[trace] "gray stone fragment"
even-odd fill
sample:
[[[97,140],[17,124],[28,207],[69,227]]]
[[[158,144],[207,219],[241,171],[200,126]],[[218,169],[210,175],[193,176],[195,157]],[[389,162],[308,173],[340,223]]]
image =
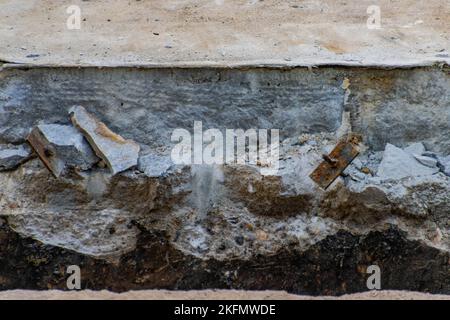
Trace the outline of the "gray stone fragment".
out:
[[[424,146],[421,142],[417,143],[414,143],[403,149],[406,152],[413,155],[422,155],[426,150]]]
[[[437,166],[437,159],[432,158],[430,157],[424,156],[414,155],[414,157],[417,161],[426,166],[432,168],[436,168]]]
[[[49,124],[45,125],[39,125],[33,129],[27,139],[42,161],[55,177],[59,177],[69,168],[75,168],[81,170],[87,170],[100,160],[95,155],[81,133],[72,126],[55,124]]]
[[[350,176],[353,180],[357,181],[361,181],[363,180],[367,177],[364,173],[357,171],[355,172],[353,172]]]
[[[438,158],[438,154],[434,152],[429,151],[425,151],[422,155],[428,157],[430,157],[436,159]]]
[[[137,165],[140,148],[138,144],[131,140],[126,140],[119,135],[113,132],[102,122],[86,111],[85,107],[79,106],[74,106],[69,111],[72,122],[82,133],[88,141],[98,156],[105,161],[107,165],[114,175]]]
[[[438,157],[438,166],[443,173],[448,176],[450,176],[450,155],[448,156],[442,157]]]
[[[438,168],[430,168],[425,166],[420,163],[410,154],[399,148],[395,146],[387,143],[384,153],[383,158],[379,166],[377,174],[380,178],[385,179],[401,179],[407,177],[430,175],[438,172]]]
[[[354,162],[352,162],[355,167],[360,170],[363,166],[363,164],[360,159],[357,158],[352,161]]]
[[[17,146],[13,145],[0,145],[0,171],[10,170],[14,169],[24,162],[28,160],[31,156],[32,152],[28,145],[21,145]]]
[[[159,177],[164,175],[169,169],[172,166],[172,162],[170,156],[163,156],[151,153],[143,156],[139,157],[138,164],[138,170],[142,172],[149,177]]]

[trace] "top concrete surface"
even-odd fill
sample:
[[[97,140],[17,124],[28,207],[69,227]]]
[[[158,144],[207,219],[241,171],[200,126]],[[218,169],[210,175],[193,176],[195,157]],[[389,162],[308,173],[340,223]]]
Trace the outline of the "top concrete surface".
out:
[[[449,64],[450,60],[450,0],[417,1],[413,0],[304,0],[135,0],[124,1],[112,0],[81,1],[77,0],[1,0],[0,5],[0,58],[3,62],[61,66],[88,66],[199,67],[210,66],[215,67],[272,66],[278,67],[336,65],[394,67],[422,66],[441,62]],[[66,11],[70,5],[78,5],[81,10],[81,30],[68,30],[66,23],[70,15]],[[374,4],[380,6],[381,20],[381,29],[376,30],[367,28],[368,7]]]

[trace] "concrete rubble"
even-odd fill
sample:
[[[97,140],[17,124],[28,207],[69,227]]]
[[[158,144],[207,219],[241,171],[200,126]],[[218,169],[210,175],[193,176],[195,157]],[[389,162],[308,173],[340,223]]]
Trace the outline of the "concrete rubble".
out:
[[[438,165],[442,172],[448,176],[450,176],[450,156],[441,156],[439,157],[438,158]]]
[[[138,159],[140,148],[140,146],[131,140],[127,140],[111,131],[104,123],[98,120],[86,111],[85,107],[77,106],[69,110],[70,115],[73,125],[78,128],[89,142],[95,152],[107,165],[114,175],[115,174],[124,171],[138,164]]]
[[[80,180],[66,177],[49,184],[47,172],[36,159],[21,166],[25,169],[2,173],[0,181],[2,215],[7,216],[9,225],[20,234],[30,236],[52,246],[67,248],[81,254],[117,264],[121,258],[139,249],[141,233],[164,233],[170,247],[188,257],[202,261],[252,261],[255,257],[271,255],[288,247],[299,252],[308,252],[308,248],[316,248],[329,238],[347,232],[365,237],[369,232],[384,232],[388,226],[394,226],[404,232],[408,241],[420,241],[425,246],[445,253],[450,251],[450,229],[447,213],[450,209],[450,203],[447,196],[450,191],[449,178],[437,170],[425,166],[404,150],[388,144],[384,152],[365,151],[348,167],[343,177],[338,178],[326,192],[319,188],[307,176],[322,160],[321,155],[338,141],[332,134],[309,134],[299,144],[297,139],[285,139],[280,146],[280,170],[276,176],[261,176],[257,169],[250,166],[173,166],[169,155],[162,153],[150,153],[140,158],[137,170],[128,170],[113,176],[104,173],[99,169],[87,174]],[[41,199],[38,190],[47,189],[47,200]]]
[[[0,171],[12,170],[16,168],[23,163],[31,158],[32,154],[31,149],[25,144],[21,145],[0,145]]]
[[[380,178],[387,180],[392,180],[401,179],[407,177],[413,177],[418,176],[431,175],[439,171],[436,165],[430,167],[430,163],[425,161],[426,157],[423,157],[413,156],[409,153],[391,144],[387,144],[383,156],[383,158],[379,166],[377,174]],[[425,166],[423,162],[427,163]]]
[[[154,153],[150,153],[139,157],[138,162],[138,170],[142,172],[149,177],[155,177],[155,178],[164,176],[166,172],[170,169],[173,164],[169,156],[162,156]]]
[[[86,170],[90,168],[99,161],[86,141],[79,131],[72,126],[55,124],[47,124],[45,125],[39,125],[32,130],[27,139],[42,161],[55,177],[58,177],[70,169]]]

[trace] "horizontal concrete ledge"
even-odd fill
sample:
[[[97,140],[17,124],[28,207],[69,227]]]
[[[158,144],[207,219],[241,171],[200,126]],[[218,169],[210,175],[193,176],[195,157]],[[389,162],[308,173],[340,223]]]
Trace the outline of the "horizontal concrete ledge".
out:
[[[217,300],[307,300],[450,300],[450,295],[440,295],[423,293],[411,291],[388,290],[374,291],[345,295],[337,297],[329,296],[313,296],[289,294],[284,291],[269,291],[219,290],[193,290],[189,291],[149,290],[131,291],[123,293],[114,293],[106,290],[98,291],[87,290],[70,292],[66,291],[53,290],[43,291],[21,290],[12,290],[0,292],[0,300],[95,300],[99,299],[104,300]]]
[[[87,63],[79,64],[42,64],[14,62],[8,62],[0,58],[0,61],[3,61],[3,65],[0,64],[0,70],[13,68],[17,69],[40,68],[126,68],[149,69],[167,68],[192,69],[206,69],[210,68],[231,69],[265,68],[278,69],[307,68],[315,68],[324,67],[328,68],[337,67],[349,67],[390,70],[393,69],[405,69],[436,66],[450,66],[450,59],[436,60],[422,60],[403,62],[396,62],[376,63],[377,62],[368,63],[353,61],[316,61],[308,63],[299,61],[292,61],[288,62],[279,60],[251,61],[239,61],[226,63],[211,61],[188,61],[160,63],[124,64],[116,64],[112,63],[106,64],[91,64]]]
[[[445,0],[432,0],[423,2],[379,0],[376,4],[380,11],[381,18],[379,29],[368,28],[369,8],[375,4],[370,0],[352,0],[341,2],[330,0],[301,2],[268,0],[262,1],[165,0],[117,2],[112,5],[106,0],[75,2],[71,0],[27,1],[5,0],[0,5],[0,59],[13,63],[30,63],[34,65],[81,66],[216,67],[254,67],[258,66],[277,67],[335,65],[386,67],[421,66],[450,60],[449,7]],[[66,11],[72,4],[80,7],[80,29],[70,29],[66,23],[70,16]]]

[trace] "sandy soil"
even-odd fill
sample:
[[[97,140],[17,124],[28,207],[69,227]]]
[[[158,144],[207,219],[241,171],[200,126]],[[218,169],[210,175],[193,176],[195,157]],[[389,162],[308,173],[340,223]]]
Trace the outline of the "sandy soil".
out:
[[[31,63],[37,65],[155,66],[222,66],[262,65],[281,66],[335,64],[350,65],[403,66],[428,64],[439,61],[450,63],[450,2],[443,0],[416,1],[412,0],[380,0],[375,2],[380,7],[381,29],[373,30],[367,27],[368,7],[375,3],[371,0],[349,0],[345,1],[327,0],[170,0],[135,1],[103,0],[90,1],[72,0],[3,0],[0,4],[0,60],[19,63]],[[70,5],[78,5],[81,10],[81,30],[68,30],[66,22],[70,15],[66,11]]]
[[[106,291],[93,291],[65,292],[53,290],[51,291],[36,291],[15,290],[0,292],[0,300],[95,300],[99,299],[104,300],[200,300],[208,299],[215,300],[264,300],[268,299],[277,300],[375,300],[450,300],[450,295],[434,295],[416,292],[400,291],[373,291],[336,297],[319,297],[294,295],[281,291],[253,291],[219,290],[187,291],[176,291],[154,290],[135,291],[119,294]]]

